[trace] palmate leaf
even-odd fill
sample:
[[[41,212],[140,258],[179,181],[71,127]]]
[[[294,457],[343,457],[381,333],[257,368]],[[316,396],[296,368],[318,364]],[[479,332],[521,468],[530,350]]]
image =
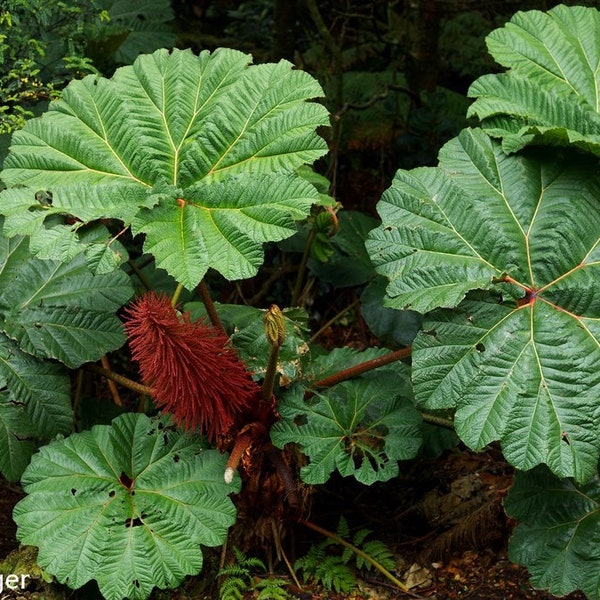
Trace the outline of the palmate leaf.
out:
[[[9,480],[18,480],[28,462],[36,444],[60,434],[68,434],[72,428],[71,383],[66,369],[57,362],[44,359],[56,359],[74,368],[84,362],[97,360],[108,351],[118,348],[125,340],[121,324],[114,312],[131,297],[133,291],[126,275],[120,271],[93,276],[80,255],[69,263],[40,260],[31,256],[24,238],[17,236],[12,238],[0,237],[0,470]]]
[[[578,156],[576,162],[560,156],[541,159],[532,154],[508,156],[480,130],[466,130],[441,150],[439,167],[399,173],[378,206],[384,223],[371,234],[368,246],[377,269],[391,280],[387,290],[391,306],[426,312],[438,307],[457,308],[453,311],[439,311],[427,316],[413,346],[413,380],[418,404],[429,409],[456,408],[455,424],[458,435],[472,448],[479,449],[493,440],[501,440],[507,459],[523,470],[544,462],[559,476],[585,480],[594,473],[600,446],[598,423],[600,415],[600,299],[596,284],[599,272],[600,209],[598,203],[600,181],[593,166]],[[467,291],[490,290],[461,303]]]
[[[216,546],[225,542],[227,529],[235,520],[235,508],[228,495],[239,490],[239,479],[232,487],[223,481],[226,457],[216,451],[203,449],[199,438],[184,434],[170,427],[168,417],[150,419],[146,415],[129,413],[116,418],[110,426],[100,425],[44,447],[33,458],[22,479],[23,486],[28,495],[15,506],[13,517],[18,526],[17,536],[24,544],[39,546],[38,563],[60,581],[76,589],[95,578],[103,595],[108,600],[148,598],[153,587],[176,587],[186,575],[198,573],[202,566],[202,553],[199,545]]]
[[[50,439],[58,434],[67,434],[71,431],[72,413],[70,394],[71,390],[70,380],[66,371],[61,365],[36,358],[22,352],[14,342],[0,332],[0,385],[3,389],[0,393],[0,471],[9,481],[16,481],[20,478],[34,451],[36,442]]]
[[[534,588],[547,589],[553,594],[562,596],[576,590],[582,590],[590,600],[600,600],[600,557],[597,550],[600,543],[600,483],[597,476],[585,485],[577,486],[570,480],[559,480],[541,466],[529,472],[517,473],[513,487],[505,502],[505,508],[508,514],[519,522],[509,543],[509,557],[511,561],[527,566]]]
[[[376,375],[364,375],[354,380],[341,383],[327,390],[305,399],[303,387],[298,386],[283,395],[277,409],[283,419],[276,423],[271,430],[271,438],[274,444],[281,448],[288,443],[296,443],[309,459],[309,464],[301,469],[302,480],[309,484],[320,484],[326,482],[336,468],[343,476],[353,476],[361,483],[370,485],[377,481],[387,481],[399,473],[398,461],[415,458],[421,443],[420,425],[421,420],[410,399],[399,392],[404,386],[406,375],[403,365],[397,365],[395,369],[384,369]]]
[[[67,263],[36,259],[29,254],[26,241],[21,236],[10,239],[0,237],[0,329],[17,342],[23,351],[41,358],[51,358],[59,360],[70,367],[76,367],[85,362],[98,360],[104,354],[121,346],[125,340],[121,323],[115,313],[134,293],[126,274],[120,270],[102,275],[92,275],[81,255]]]
[[[91,76],[71,83],[43,117],[30,120],[22,131],[16,132],[1,176],[10,188],[1,194],[6,235],[25,234],[37,239],[41,257],[49,250],[38,240],[52,234],[45,228],[49,215],[68,214],[81,221],[55,231],[50,249],[54,258],[62,240],[66,260],[71,257],[75,246],[84,242],[76,234],[83,224],[99,219],[118,219],[133,227],[135,233],[146,233],[146,250],[155,256],[157,263],[188,288],[193,288],[210,266],[232,280],[253,275],[262,261],[262,242],[280,240],[295,233],[294,220],[308,215],[311,205],[320,201],[318,190],[295,172],[301,165],[312,162],[327,151],[325,141],[314,132],[317,127],[328,123],[327,112],[320,104],[305,101],[323,94],[315,79],[286,62],[249,66],[250,57],[234,50],[221,49],[196,56],[189,51],[163,50],[139,57],[132,66],[120,68],[110,80]],[[34,200],[38,190],[50,190],[54,196],[52,206],[41,210]]]
[[[600,14],[595,8],[569,7],[560,5],[545,13],[538,11],[518,12],[505,27],[496,30],[487,37],[488,48],[493,57],[510,71],[499,75],[485,75],[474,82],[469,91],[470,96],[477,98],[470,108],[468,114],[478,116],[482,121],[482,127],[492,135],[502,137],[504,150],[514,152],[528,144],[573,145],[598,155],[600,151]]]

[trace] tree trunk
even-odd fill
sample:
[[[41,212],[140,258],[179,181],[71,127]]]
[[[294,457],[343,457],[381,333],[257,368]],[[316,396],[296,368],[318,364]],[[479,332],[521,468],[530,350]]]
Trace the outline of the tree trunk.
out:
[[[286,59],[294,63],[294,55],[296,43],[297,31],[297,0],[274,0],[274,25],[272,45],[272,55],[273,60]]]
[[[437,4],[437,0],[419,0],[409,2],[411,14],[410,20],[412,25],[409,35],[411,46],[407,63],[407,76],[410,89],[418,95],[422,90],[433,92],[437,84],[439,64],[438,42],[439,34],[439,16]]]

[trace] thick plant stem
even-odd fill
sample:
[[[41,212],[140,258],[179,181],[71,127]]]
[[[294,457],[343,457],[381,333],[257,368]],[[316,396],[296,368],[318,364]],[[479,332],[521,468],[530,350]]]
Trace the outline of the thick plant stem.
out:
[[[358,548],[346,540],[334,533],[306,520],[299,520],[300,523],[327,537],[337,543],[349,549],[362,558],[378,570],[390,581],[401,590],[405,592],[409,591],[407,586],[398,579],[382,565],[368,554]]]
[[[279,346],[272,346],[270,352],[269,359],[264,379],[262,385],[262,399],[265,401],[270,402],[272,398],[273,394],[276,372],[277,374],[277,367],[279,352]]]
[[[372,359],[338,372],[314,383],[312,387],[319,388],[332,386],[338,383],[352,378],[366,372],[408,357],[411,353],[411,347],[407,347],[402,349],[391,352],[388,354]]]
[[[119,384],[140,394],[150,396],[152,395],[152,389],[149,387],[134,381],[124,376],[109,370],[90,363],[83,366],[82,369],[99,374]]]
[[[206,310],[210,320],[214,327],[218,328],[223,334],[227,335],[226,331],[218,314],[205,281],[202,279],[198,286],[198,291]]]
[[[266,312],[263,319],[265,334],[271,348],[268,364],[262,386],[262,399],[267,402],[271,402],[273,395],[274,386],[277,369],[279,351],[285,340],[285,319],[282,312],[277,305],[272,305]]]
[[[119,395],[119,393],[114,381],[108,378],[108,386],[114,401],[116,405],[122,407],[123,403]],[[105,354],[101,359],[102,367],[108,371],[110,371],[110,365],[108,359]]]
[[[427,413],[420,413],[422,418],[424,422],[455,431],[454,424],[452,420]]]
[[[174,308],[177,304],[179,300],[181,294],[183,290],[183,286],[182,284],[178,284],[176,289],[175,290],[171,299],[171,303]]]

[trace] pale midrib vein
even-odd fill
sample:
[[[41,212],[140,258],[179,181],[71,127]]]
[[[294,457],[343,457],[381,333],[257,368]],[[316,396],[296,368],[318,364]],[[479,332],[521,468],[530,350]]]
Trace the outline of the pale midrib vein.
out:
[[[585,61],[589,68],[592,77],[595,99],[595,111],[599,113],[600,107],[600,101],[599,94],[598,81],[597,76],[600,65],[598,64],[593,68],[585,49],[583,45],[583,41],[579,35],[578,35],[576,39],[581,51],[582,56],[585,58]]]
[[[474,255],[486,265],[497,273],[499,270],[480,255],[470,243],[460,234],[444,211],[440,204],[438,204],[432,197],[432,199],[444,217],[449,226],[449,228],[471,251]]]
[[[169,139],[169,141],[174,153],[174,172],[173,185],[177,185],[179,164],[179,157],[182,147],[188,136],[190,131],[200,112],[223,87],[231,70],[230,68],[210,95],[206,99],[201,105],[198,105],[202,84],[202,74],[197,84],[194,104],[194,108],[185,131],[179,144],[175,144],[166,117],[166,111],[161,110],[159,106],[154,102],[144,86],[140,86],[149,102],[156,110],[160,115]],[[161,84],[162,88],[163,106],[166,106],[165,78],[163,77]]]
[[[103,142],[113,156],[115,158],[128,174],[129,178],[142,183],[138,178],[134,176],[118,154],[113,149],[108,140],[108,136],[102,116],[98,108],[98,104],[93,101],[94,110],[101,126],[103,135],[101,136],[96,133],[93,129],[86,125],[87,128]],[[110,175],[114,175],[107,172],[94,170],[88,167],[87,170],[93,172],[105,173]],[[80,161],[76,161],[81,165]],[[117,176],[119,175],[113,174]]]
[[[42,144],[57,154],[64,157],[73,162],[81,167],[78,171],[84,172],[95,173],[117,179],[132,180],[142,185],[147,186],[147,184],[131,174],[127,168],[123,165],[128,174],[120,174],[91,168],[74,157],[51,145],[44,140],[38,137],[37,139],[44,143]],[[45,168],[43,172],[67,173],[71,172],[72,173],[77,172],[74,168],[67,171],[64,169],[59,169]],[[102,137],[97,134],[93,130],[88,128],[90,132],[96,136],[100,140],[104,141]],[[114,156],[118,159],[117,155]],[[120,160],[118,161],[122,164]]]
[[[225,151],[219,159],[213,166],[210,171],[211,174],[219,171],[223,172],[226,168],[230,168],[235,165],[231,165],[222,169],[217,168],[219,165],[232,150],[246,131],[258,106],[264,97],[264,91],[257,100],[248,118],[244,124],[240,132],[236,138]],[[286,105],[292,105],[296,102],[287,102],[282,100],[272,107],[256,121],[252,123],[253,127],[257,126],[269,116],[277,110]],[[264,144],[253,155],[237,163],[239,165],[254,159],[260,150],[261,150],[274,140],[270,139]],[[286,154],[292,154],[291,152]]]
[[[21,308],[26,308],[32,301],[34,299],[46,288],[46,286],[50,284],[58,271],[63,265],[61,263],[57,265],[44,282],[25,302],[21,304]]]
[[[598,245],[600,242],[600,237],[599,237],[589,250],[581,261],[581,264],[587,264],[586,262],[588,258]],[[589,263],[590,265],[597,264],[598,261],[593,261],[595,262]]]
[[[536,309],[534,304],[530,312],[530,342],[532,346],[535,358],[538,368],[540,376],[540,383],[538,387],[538,390],[545,384],[549,397],[553,398],[550,390],[549,381],[544,374],[542,363],[537,348],[535,341],[534,322],[534,314]],[[554,403],[552,399],[550,403],[556,420],[560,424],[561,422]],[[538,391],[538,395],[540,395]]]
[[[534,212],[532,216],[530,224],[527,232],[525,235],[526,251],[528,267],[530,279],[530,286],[533,290],[535,288],[535,284],[533,272],[533,264],[531,256],[530,247],[530,234],[533,227],[535,221],[539,213],[543,198],[545,193],[548,188],[542,187]]]

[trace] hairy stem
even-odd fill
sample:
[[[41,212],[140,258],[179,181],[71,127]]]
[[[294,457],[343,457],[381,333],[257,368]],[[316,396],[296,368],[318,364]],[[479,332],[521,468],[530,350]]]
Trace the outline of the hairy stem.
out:
[[[202,279],[198,286],[198,291],[206,310],[210,320],[214,327],[220,330],[223,334],[227,335],[226,331],[219,316],[204,279]]]
[[[454,424],[452,420],[450,419],[427,413],[421,413],[421,417],[424,422],[439,426],[448,429],[455,430]]]
[[[119,393],[114,381],[108,378],[108,386],[114,401],[116,405],[122,407],[123,403],[119,395]],[[102,367],[108,371],[110,371],[110,365],[108,359],[105,354],[101,359]]]
[[[407,347],[402,349],[391,352],[390,353],[364,362],[345,369],[314,383],[312,387],[330,387],[338,383],[352,378],[366,372],[408,357],[411,353],[411,347]]]
[[[183,285],[179,283],[176,288],[171,299],[171,305],[175,308],[179,300],[181,294],[183,290]]]
[[[232,483],[235,471],[237,470],[242,457],[244,453],[249,447],[253,440],[253,435],[251,429],[249,429],[237,435],[237,437],[229,458],[227,462],[224,474],[224,479],[227,484]]]
[[[275,379],[277,371],[277,366],[280,347],[274,344],[271,348],[269,359],[265,375],[262,385],[262,399],[265,401],[270,402],[272,398],[273,394]]]
[[[299,520],[300,523],[327,537],[337,543],[349,549],[369,563],[379,571],[390,581],[402,591],[407,592],[408,590],[407,586],[398,579],[382,565],[371,556],[338,535],[317,525],[316,524],[306,520]]]
[[[282,451],[274,446],[271,442],[267,442],[264,447],[264,451],[271,463],[275,468],[284,486],[286,493],[286,498],[290,507],[295,511],[298,510],[299,502],[290,470],[288,465],[283,456]]]
[[[152,389],[148,386],[143,385],[124,376],[94,364],[91,363],[83,365],[82,369],[99,374],[119,384],[140,394],[148,396],[152,396]]]

